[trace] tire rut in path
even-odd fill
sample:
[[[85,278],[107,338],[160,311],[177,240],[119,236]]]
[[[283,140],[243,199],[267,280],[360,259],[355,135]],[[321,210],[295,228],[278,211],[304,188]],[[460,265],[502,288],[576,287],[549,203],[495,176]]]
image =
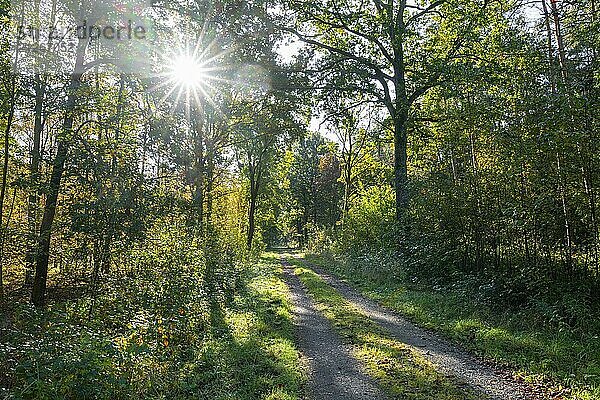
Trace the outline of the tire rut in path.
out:
[[[382,327],[391,333],[392,337],[416,349],[427,359],[433,363],[440,372],[457,378],[477,390],[484,393],[492,400],[536,400],[548,398],[541,393],[534,393],[534,388],[524,383],[515,381],[508,373],[500,371],[476,358],[467,351],[456,346],[417,326],[393,312],[366,298],[345,283],[327,273],[321,268],[313,264],[297,258],[308,266],[330,285],[340,292],[344,297]]]
[[[292,268],[286,261],[282,260],[285,280],[290,290],[292,299],[295,305],[294,318],[298,346],[308,362],[310,375],[308,382],[308,398],[312,400],[382,400],[386,399],[375,382],[362,371],[358,362],[352,357],[348,348],[342,343],[340,338],[326,319],[316,308],[312,300],[306,292],[300,280],[293,272]]]

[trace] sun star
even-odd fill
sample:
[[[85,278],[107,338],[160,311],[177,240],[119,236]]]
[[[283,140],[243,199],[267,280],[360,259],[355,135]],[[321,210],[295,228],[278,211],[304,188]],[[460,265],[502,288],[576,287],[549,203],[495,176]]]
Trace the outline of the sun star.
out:
[[[175,59],[170,67],[170,75],[173,82],[187,89],[191,89],[198,88],[207,83],[210,77],[201,62],[192,56],[186,54],[182,54]]]
[[[164,61],[165,68],[158,76],[162,80],[151,90],[156,90],[160,88],[166,88],[166,92],[160,102],[164,102],[169,98],[174,99],[173,108],[182,104],[185,108],[188,118],[193,109],[202,109],[209,104],[215,111],[220,112],[219,107],[215,100],[215,96],[219,90],[218,82],[228,82],[220,75],[225,68],[222,58],[228,52],[222,51],[214,53],[214,42],[203,48],[199,42],[193,47],[184,46],[171,52],[166,52],[160,55]]]

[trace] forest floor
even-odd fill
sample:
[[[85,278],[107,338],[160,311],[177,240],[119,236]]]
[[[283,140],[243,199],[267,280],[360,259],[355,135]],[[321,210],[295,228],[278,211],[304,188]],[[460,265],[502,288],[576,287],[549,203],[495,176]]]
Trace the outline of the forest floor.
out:
[[[553,393],[515,378],[517,369],[489,363],[474,355],[471,347],[457,345],[408,321],[404,312],[373,297],[366,289],[362,294],[329,272],[334,270],[314,258],[300,258],[298,253],[279,251],[264,254],[241,272],[236,290],[208,298],[204,276],[191,267],[157,262],[150,268],[142,268],[126,280],[119,276],[107,281],[95,297],[54,298],[45,311],[36,310],[24,299],[10,303],[12,308],[0,311],[0,363],[0,399],[46,399],[69,398],[124,399],[130,398],[161,399],[240,399],[291,400],[303,398],[318,399],[500,400],[543,399],[564,400],[563,393]],[[599,399],[592,395],[570,399]],[[439,299],[434,308],[445,311]],[[233,298],[226,301],[226,294],[231,292]]]
[[[364,374],[368,375],[384,389],[385,397],[417,399],[495,399],[499,400],[542,399],[549,397],[539,388],[514,379],[512,371],[496,367],[478,358],[467,350],[415,325],[397,314],[364,297],[345,283],[329,274],[324,269],[292,254],[281,253],[286,282],[289,286],[296,309],[297,342],[300,349],[309,360],[309,393],[313,399],[330,398],[350,398],[363,399],[382,398],[373,384]],[[360,362],[360,368],[353,362],[349,353]]]

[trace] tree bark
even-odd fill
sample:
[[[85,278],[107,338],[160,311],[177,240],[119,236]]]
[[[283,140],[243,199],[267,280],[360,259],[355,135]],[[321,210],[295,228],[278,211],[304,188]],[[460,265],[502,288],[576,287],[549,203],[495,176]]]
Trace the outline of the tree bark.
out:
[[[561,69],[561,75],[566,84],[567,72],[567,63],[565,50],[564,43],[561,26],[559,13],[557,5],[557,0],[550,0],[552,14],[554,22],[555,28],[554,32],[558,49],[559,61]]]
[[[196,218],[199,236],[203,236],[204,232],[204,194],[205,182],[204,178],[205,172],[204,132],[205,126],[201,120],[201,116],[196,114],[195,129],[194,148],[195,164],[194,168],[195,172],[194,182],[195,184],[194,201],[197,213]],[[199,109],[197,114],[201,113]]]
[[[551,27],[549,11],[545,0],[541,0],[542,8],[544,16],[544,21],[546,33],[547,49],[548,54],[549,80],[551,85],[552,93],[556,93],[556,78],[554,74],[554,60],[553,53],[552,36],[553,36]]]
[[[33,284],[36,260],[37,244],[37,230],[40,192],[39,187],[39,173],[41,157],[41,142],[42,134],[45,122],[43,115],[44,109],[44,102],[47,86],[45,80],[45,74],[47,67],[43,64],[44,60],[39,59],[38,61],[42,66],[41,72],[37,70],[34,80],[35,84],[34,88],[35,94],[34,117],[33,140],[31,152],[28,202],[27,215],[29,234],[29,247],[25,256],[25,285],[29,286]],[[56,0],[52,0],[50,22],[53,26],[56,18]],[[36,0],[35,5],[36,26],[39,26],[40,6],[40,0]],[[49,49],[52,44],[53,38],[50,34],[46,44]],[[39,42],[39,35],[35,40]]]
[[[116,154],[116,148],[119,143],[123,119],[125,81],[124,73],[121,73],[120,75],[116,115],[116,122],[114,141],[115,151],[112,155],[110,173],[109,177],[111,184],[109,190],[113,192],[109,200],[108,214],[106,218],[107,224],[106,231],[102,238],[102,244],[100,250],[100,270],[105,274],[109,274],[112,262],[111,257],[112,242],[115,235],[116,217],[117,215],[115,207],[115,196],[114,192],[115,182],[117,176],[118,162]]]
[[[250,198],[249,219],[249,223],[247,239],[247,249],[250,250],[252,249],[252,245],[255,233],[255,217],[259,187],[258,182],[253,179],[251,181]]]
[[[343,213],[342,224],[348,216],[350,205],[350,197],[352,189],[352,173],[354,158],[353,160],[352,150],[353,152],[352,140],[350,139],[348,154],[346,158],[346,164],[344,170],[344,192],[343,209]]]
[[[399,222],[406,222],[406,213],[408,208],[409,200],[407,165],[407,129],[406,125],[407,117],[403,115],[394,119],[394,178],[396,213],[396,220]]]
[[[3,263],[4,244],[2,238],[4,238],[3,220],[4,202],[6,194],[8,175],[10,134],[15,112],[16,92],[16,87],[15,77],[12,75],[10,85],[10,106],[7,117],[6,126],[4,132],[3,160],[2,179],[2,183],[0,189],[0,301],[3,301],[4,296],[3,279]]]
[[[567,202],[566,186],[564,180],[561,159],[561,153],[557,151],[556,158],[558,186],[561,204],[561,210],[563,215],[564,233],[564,239],[565,265],[568,273],[572,274],[574,272],[572,258],[573,253],[572,248],[572,230],[570,221],[569,208]]]
[[[212,222],[213,200],[213,191],[215,175],[215,145],[214,145],[216,134],[216,124],[211,119],[208,123],[208,131],[205,139],[206,153],[206,223],[208,228],[210,229]]]
[[[37,307],[43,307],[45,303],[49,257],[50,253],[51,235],[64,168],[69,149],[74,120],[74,110],[77,98],[77,92],[81,85],[81,81],[84,68],[84,58],[90,39],[79,39],[77,47],[75,66],[70,78],[66,108],[62,128],[62,136],[58,138],[58,146],[56,155],[54,159],[42,220],[39,231],[38,246],[36,257],[36,268],[31,299],[33,304]]]
[[[39,168],[41,156],[41,137],[44,123],[43,116],[43,103],[45,95],[46,86],[39,73],[36,78],[35,95],[34,120],[33,141],[31,153],[30,176],[30,192],[28,198],[28,220],[30,240],[30,247],[27,252],[25,258],[26,265],[25,274],[25,284],[30,286],[33,282],[35,267],[38,211],[39,201]]]

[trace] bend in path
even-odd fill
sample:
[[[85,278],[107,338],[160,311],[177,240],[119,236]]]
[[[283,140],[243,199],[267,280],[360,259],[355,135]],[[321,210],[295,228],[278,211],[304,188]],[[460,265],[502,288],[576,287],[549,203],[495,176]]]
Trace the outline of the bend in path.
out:
[[[295,305],[295,321],[297,342],[309,365],[310,375],[308,383],[308,394],[310,399],[319,400],[384,400],[385,397],[375,382],[362,371],[357,360],[352,357],[349,350],[343,343],[330,324],[315,307],[313,302],[306,292],[302,284],[288,263],[282,260],[284,268],[284,276],[290,290],[292,299]]]
[[[547,398],[540,393],[533,393],[534,388],[524,383],[515,381],[508,373],[500,371],[479,360],[467,351],[456,346],[417,326],[393,312],[368,299],[343,282],[327,273],[321,268],[304,260],[301,260],[333,287],[337,290],[349,301],[382,327],[391,333],[394,338],[417,349],[424,357],[433,363],[440,372],[458,378],[475,389],[484,393],[492,400],[534,400]]]

